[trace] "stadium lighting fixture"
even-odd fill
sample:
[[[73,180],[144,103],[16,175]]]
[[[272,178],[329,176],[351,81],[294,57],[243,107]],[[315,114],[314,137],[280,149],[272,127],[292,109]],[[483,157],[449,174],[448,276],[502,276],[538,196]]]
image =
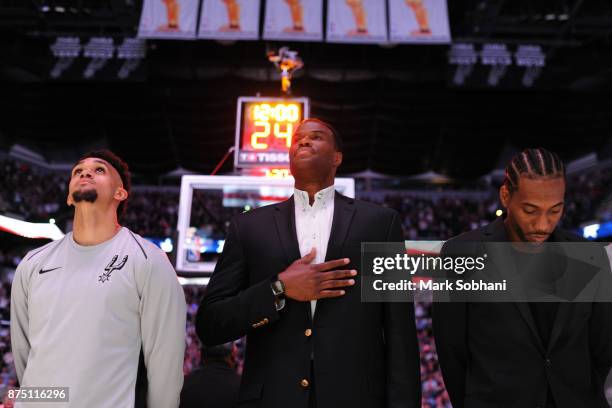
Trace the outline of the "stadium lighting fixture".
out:
[[[508,66],[512,65],[512,57],[505,44],[492,43],[494,44],[484,44],[483,48],[480,54],[482,64],[490,67],[490,71],[486,82],[491,86],[497,86],[502,78],[505,76]]]
[[[50,73],[51,78],[59,78],[63,72],[71,66],[76,58],[80,55],[82,48],[79,37],[57,37],[54,43],[50,45],[50,49],[54,56],[58,59],[55,64]]]
[[[526,68],[522,80],[522,84],[526,87],[531,87],[540,75],[543,68],[546,64],[546,56],[543,51],[541,46],[537,45],[519,45],[519,46],[515,54],[515,61],[517,66]]]
[[[117,47],[117,58],[125,60],[117,75],[119,79],[125,79],[129,77],[130,73],[137,69],[143,59],[146,57],[147,45],[146,41],[138,38],[125,38],[122,44]]]
[[[84,56],[91,59],[84,72],[83,76],[88,79],[92,78],[96,72],[103,68],[112,57],[113,57],[115,50],[113,43],[113,39],[109,37],[92,37],[89,41],[83,48],[84,52]]]
[[[453,83],[458,86],[464,84],[467,77],[472,73],[474,65],[475,65],[478,59],[478,55],[474,48],[474,44],[464,43],[459,43],[455,44],[452,44],[448,55],[449,64],[457,66],[453,79]]]

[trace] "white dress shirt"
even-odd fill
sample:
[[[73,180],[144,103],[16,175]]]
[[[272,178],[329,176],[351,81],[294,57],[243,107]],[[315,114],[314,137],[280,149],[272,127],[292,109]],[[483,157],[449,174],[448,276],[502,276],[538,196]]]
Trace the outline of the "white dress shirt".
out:
[[[325,261],[326,254],[331,231],[334,209],[335,187],[332,185],[315,193],[315,199],[312,206],[310,205],[308,193],[294,188],[295,215],[296,231],[300,253],[302,257],[309,253],[313,247],[316,248],[316,255],[312,263],[321,263]],[[316,300],[311,300],[311,312],[313,317],[316,309]]]

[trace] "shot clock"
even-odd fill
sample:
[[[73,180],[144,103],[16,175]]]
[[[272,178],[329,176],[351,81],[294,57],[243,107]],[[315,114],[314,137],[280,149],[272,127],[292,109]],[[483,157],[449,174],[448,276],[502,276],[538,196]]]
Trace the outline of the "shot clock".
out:
[[[234,163],[236,168],[275,167],[288,167],[289,161],[288,151],[291,144],[291,139],[296,126],[304,119],[308,117],[309,109],[309,103],[307,98],[276,98],[254,97],[239,97],[237,108],[236,135],[236,145]]]

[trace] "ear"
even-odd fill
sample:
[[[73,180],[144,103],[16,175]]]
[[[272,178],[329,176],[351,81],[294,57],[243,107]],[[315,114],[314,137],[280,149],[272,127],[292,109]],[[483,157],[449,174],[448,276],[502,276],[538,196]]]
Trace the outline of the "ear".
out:
[[[66,202],[68,206],[72,206],[74,205],[74,201],[70,193],[69,193],[67,197],[67,198]]]
[[[334,165],[336,168],[340,166],[342,162],[343,156],[342,152],[335,152],[334,155],[334,162],[333,160]]]
[[[504,208],[508,208],[510,199],[511,199],[511,193],[506,185],[505,184],[500,187],[499,192],[499,198],[501,203]]]
[[[129,195],[127,191],[122,187],[118,187],[113,197],[117,200],[121,202],[127,199]]]

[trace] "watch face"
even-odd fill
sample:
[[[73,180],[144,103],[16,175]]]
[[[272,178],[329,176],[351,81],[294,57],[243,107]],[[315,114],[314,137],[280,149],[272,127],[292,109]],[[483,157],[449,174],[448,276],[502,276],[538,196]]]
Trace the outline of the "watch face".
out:
[[[281,281],[276,281],[272,283],[272,286],[273,290],[276,295],[284,293],[284,289],[283,285]]]

